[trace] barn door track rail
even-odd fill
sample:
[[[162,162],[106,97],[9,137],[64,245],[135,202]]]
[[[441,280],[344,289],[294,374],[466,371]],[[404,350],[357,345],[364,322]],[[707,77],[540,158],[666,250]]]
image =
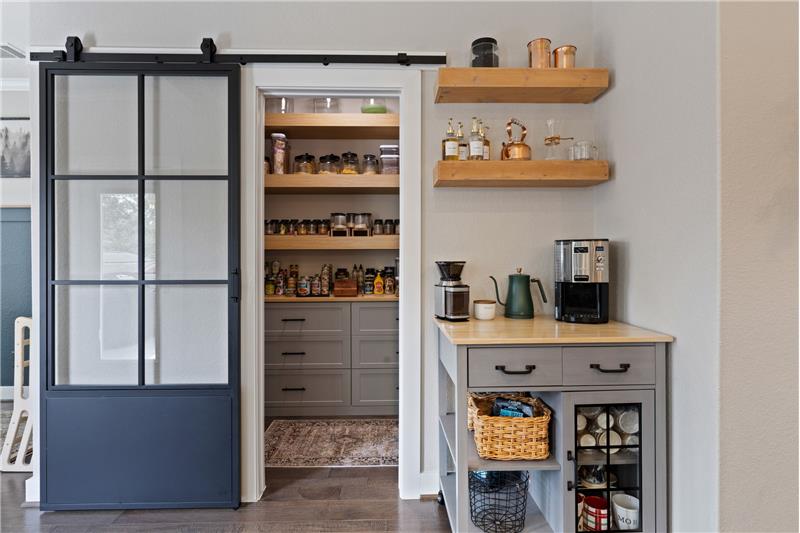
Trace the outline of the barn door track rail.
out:
[[[296,63],[329,65],[334,64],[373,64],[410,66],[415,65],[446,65],[446,54],[410,55],[405,52],[399,52],[392,54],[350,54],[342,53],[320,54],[258,54],[217,54],[217,48],[212,38],[203,38],[199,54],[183,53],[128,53],[106,52],[83,52],[83,44],[78,36],[70,36],[66,39],[65,50],[55,50],[51,52],[30,52],[30,61],[44,61],[74,63],[104,63],[108,62],[123,63],[192,64],[236,64],[245,65],[251,63]]]

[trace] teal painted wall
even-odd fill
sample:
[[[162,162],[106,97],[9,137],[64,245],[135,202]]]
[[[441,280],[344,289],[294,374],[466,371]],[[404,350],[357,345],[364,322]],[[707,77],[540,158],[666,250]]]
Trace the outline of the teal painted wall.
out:
[[[14,320],[19,316],[31,316],[31,232],[30,209],[24,208],[1,208],[0,213],[0,385],[9,386],[13,384]]]

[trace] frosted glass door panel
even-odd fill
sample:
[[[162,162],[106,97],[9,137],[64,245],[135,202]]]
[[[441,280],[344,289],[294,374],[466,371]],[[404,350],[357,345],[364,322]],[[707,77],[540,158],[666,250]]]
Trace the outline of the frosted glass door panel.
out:
[[[55,271],[57,280],[136,280],[138,275],[138,189],[136,180],[55,180]]]
[[[155,181],[147,180],[145,186],[145,279],[228,279],[228,180],[171,180]]]
[[[145,361],[145,384],[226,384],[228,379],[228,285],[159,285],[145,287],[145,315],[152,318],[146,320],[145,334],[147,339],[152,339],[155,357]]]
[[[137,385],[138,379],[137,286],[126,286],[61,285],[56,287],[55,298],[55,385]]]
[[[163,76],[147,76],[145,80],[145,173],[151,175],[228,175],[228,104],[227,77]]]
[[[136,175],[138,157],[137,76],[104,76],[62,75],[55,77],[55,158],[54,165],[56,174],[87,175]]]

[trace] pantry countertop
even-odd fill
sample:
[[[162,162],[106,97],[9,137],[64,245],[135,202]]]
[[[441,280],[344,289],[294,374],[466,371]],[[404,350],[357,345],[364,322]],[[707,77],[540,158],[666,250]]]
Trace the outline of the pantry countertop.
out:
[[[499,315],[493,320],[477,320],[473,318],[464,322],[452,322],[439,319],[435,319],[436,324],[445,337],[454,345],[502,345],[527,344],[623,344],[672,342],[674,337],[621,322],[611,321],[605,324],[576,324],[558,321],[549,316],[538,316],[533,319],[509,319]]]

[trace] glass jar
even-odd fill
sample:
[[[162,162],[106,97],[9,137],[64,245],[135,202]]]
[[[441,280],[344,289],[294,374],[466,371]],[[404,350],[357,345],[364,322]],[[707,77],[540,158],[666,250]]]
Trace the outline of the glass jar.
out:
[[[341,174],[358,174],[359,170],[358,155],[352,152],[347,152],[342,154],[342,159]]]
[[[274,219],[272,219],[268,221],[265,221],[265,234],[268,235],[273,235],[277,233],[278,225],[278,221]]]
[[[271,133],[272,149],[272,172],[275,174],[289,174],[289,159],[290,149],[288,141],[285,134],[281,133]]]
[[[352,230],[353,229],[355,225],[355,221],[356,213],[347,213],[346,218],[346,225],[348,230]]]
[[[483,37],[473,41],[471,45],[471,67],[499,67],[499,61],[497,40],[490,37]]]
[[[279,221],[278,228],[278,232],[276,232],[280,235],[285,235],[289,234],[289,221],[286,219],[284,219]]]
[[[313,174],[316,172],[316,167],[315,158],[312,154],[304,153],[306,154],[299,155],[294,158],[294,173]]]
[[[318,235],[319,220],[315,219],[313,219],[309,221],[309,227],[308,234],[311,235]]]
[[[376,219],[373,226],[373,235],[383,235],[384,233],[384,229],[383,220],[381,219]]]
[[[289,219],[288,230],[288,235],[296,235],[298,234],[298,230],[299,222],[297,219],[291,219],[290,221]]]
[[[340,158],[333,154],[328,154],[330,155],[320,156],[319,173],[322,174],[336,174],[340,172],[340,164],[339,166]]]
[[[362,174],[378,174],[379,168],[377,157],[373,154],[365,154],[363,157],[362,169],[361,170]]]
[[[334,97],[321,97],[319,98],[314,98],[313,103],[315,113],[339,113],[339,99]]]
[[[400,219],[395,219],[394,222],[394,234],[399,235],[400,233]]]
[[[347,229],[347,219],[345,213],[331,213],[329,229],[332,230],[343,230]]]
[[[320,235],[329,235],[330,231],[330,223],[328,220],[322,219],[318,221],[318,225],[317,232]]]
[[[380,174],[399,174],[399,155],[380,155]]]
[[[371,97],[362,99],[361,110],[362,113],[374,113],[378,114],[387,112],[386,99],[382,97],[376,98]]]
[[[385,219],[384,223],[383,224],[383,233],[386,235],[393,235],[395,230],[394,227],[394,220],[392,219]]]
[[[361,213],[355,215],[354,222],[354,230],[369,230],[370,227],[371,215],[370,213]]]
[[[292,113],[294,110],[294,98],[279,97],[274,98],[266,98],[266,109],[267,113],[282,114]]]
[[[308,235],[309,231],[310,221],[306,219],[305,219],[301,221],[300,221],[297,228],[298,228],[298,235]]]
[[[399,145],[395,144],[386,144],[382,145],[379,145],[380,154],[381,156],[386,155],[399,155]]]

